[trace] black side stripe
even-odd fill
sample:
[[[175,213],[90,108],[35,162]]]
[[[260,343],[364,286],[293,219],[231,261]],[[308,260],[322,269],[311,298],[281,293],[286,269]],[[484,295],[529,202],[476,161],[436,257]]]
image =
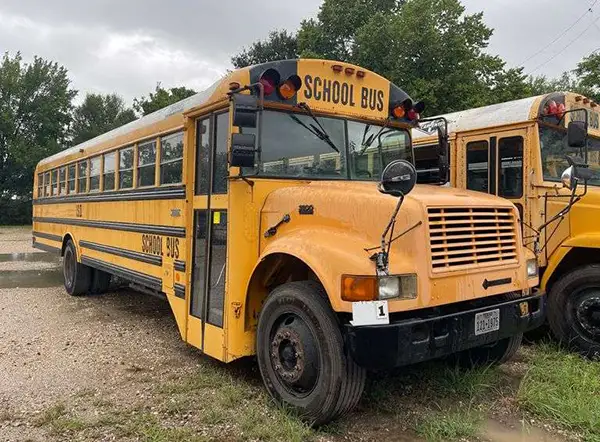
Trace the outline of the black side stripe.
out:
[[[174,268],[176,271],[185,272],[186,265],[185,261],[177,260],[175,260],[174,263]]]
[[[44,197],[33,200],[33,204],[41,205],[48,204],[74,203],[85,202],[133,201],[172,199],[185,199],[185,186],[177,186],[173,187],[168,187],[140,189],[134,189],[96,193],[70,195],[58,197]]]
[[[33,236],[58,242],[62,242],[62,237],[58,235],[56,235],[40,232],[33,231],[32,234]]]
[[[176,237],[185,237],[185,227],[177,227],[150,225],[131,223],[99,221],[82,220],[84,219],[66,218],[39,217],[34,217],[33,220],[35,222],[81,226],[98,228],[125,231],[162,235],[166,235]]]
[[[176,297],[183,299],[185,299],[185,286],[184,286],[180,284],[174,284],[174,292]]]
[[[48,252],[53,253],[60,253],[61,249],[57,247],[50,246],[42,243],[37,243],[37,242],[32,245],[33,249],[34,248]]]
[[[158,266],[162,266],[162,257],[129,250],[105,245],[95,243],[87,241],[80,241],[80,246],[87,249],[98,251],[146,263]]]
[[[119,266],[89,257],[83,256],[81,259],[82,264],[113,274],[122,278],[139,284],[151,289],[158,291],[162,291],[162,282],[160,278],[148,275]]]

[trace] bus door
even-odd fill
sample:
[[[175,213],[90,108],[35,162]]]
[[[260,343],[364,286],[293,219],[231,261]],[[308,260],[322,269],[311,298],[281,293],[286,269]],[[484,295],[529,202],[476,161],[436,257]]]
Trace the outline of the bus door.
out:
[[[525,197],[524,193],[525,185],[524,179],[525,175],[524,152],[526,130],[511,130],[499,132],[489,133],[483,135],[462,137],[460,144],[463,153],[464,165],[457,165],[464,170],[463,181],[459,186],[472,190],[484,192],[500,196],[511,200],[517,207],[523,220]]]
[[[190,326],[188,330],[188,341],[198,347],[204,352],[220,360],[224,360],[225,354],[225,324],[224,309],[227,293],[227,228],[228,222],[227,144],[229,129],[229,111],[210,114],[197,119],[195,124],[196,136],[194,193],[193,204],[193,246],[192,290],[190,302]]]

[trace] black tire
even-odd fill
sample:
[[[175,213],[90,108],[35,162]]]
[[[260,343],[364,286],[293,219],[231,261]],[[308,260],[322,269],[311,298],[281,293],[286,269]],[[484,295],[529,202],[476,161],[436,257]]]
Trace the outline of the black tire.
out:
[[[315,426],[324,424],[348,412],[357,405],[364,388],[366,373],[364,369],[357,366],[345,352],[339,323],[329,304],[323,289],[319,284],[312,281],[302,281],[283,284],[272,291],[265,303],[260,314],[257,332],[257,359],[262,378],[267,390],[276,401],[291,407],[308,423]]]
[[[600,355],[600,265],[593,264],[578,268],[561,277],[551,288],[548,297],[548,322],[553,335],[563,344],[587,357],[596,357]]]
[[[91,283],[90,288],[90,293],[95,294],[100,294],[105,292],[108,290],[111,280],[111,274],[97,269],[92,269]]]
[[[464,368],[471,368],[505,363],[514,357],[521,345],[523,338],[523,333],[519,333],[515,335],[484,346],[477,347],[462,351],[451,357],[451,361]],[[518,299],[520,296],[514,292],[503,295],[504,301]]]
[[[68,294],[72,296],[80,296],[88,293],[90,289],[91,279],[91,268],[78,262],[76,249],[72,241],[68,239],[63,256],[63,269],[64,285]]]

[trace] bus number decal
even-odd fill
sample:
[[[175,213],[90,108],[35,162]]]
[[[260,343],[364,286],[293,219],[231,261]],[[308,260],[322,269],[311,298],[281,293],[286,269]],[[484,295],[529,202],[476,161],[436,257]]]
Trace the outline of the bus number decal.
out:
[[[161,256],[163,255],[162,248],[162,237],[155,235],[151,235],[144,234],[142,237],[142,252]]]
[[[76,217],[81,218],[83,215],[82,204],[76,204],[75,209],[76,213]]]
[[[179,238],[167,237],[166,243],[167,247],[167,257],[171,257],[175,259],[179,259]]]

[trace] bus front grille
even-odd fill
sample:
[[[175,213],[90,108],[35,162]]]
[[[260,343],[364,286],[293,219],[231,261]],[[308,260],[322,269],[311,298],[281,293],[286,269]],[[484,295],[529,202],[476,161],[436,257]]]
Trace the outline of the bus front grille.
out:
[[[472,269],[474,267],[484,267],[517,262],[517,239],[515,227],[515,216],[513,208],[484,208],[455,207],[451,208],[428,208],[428,215],[432,269],[434,273]]]

